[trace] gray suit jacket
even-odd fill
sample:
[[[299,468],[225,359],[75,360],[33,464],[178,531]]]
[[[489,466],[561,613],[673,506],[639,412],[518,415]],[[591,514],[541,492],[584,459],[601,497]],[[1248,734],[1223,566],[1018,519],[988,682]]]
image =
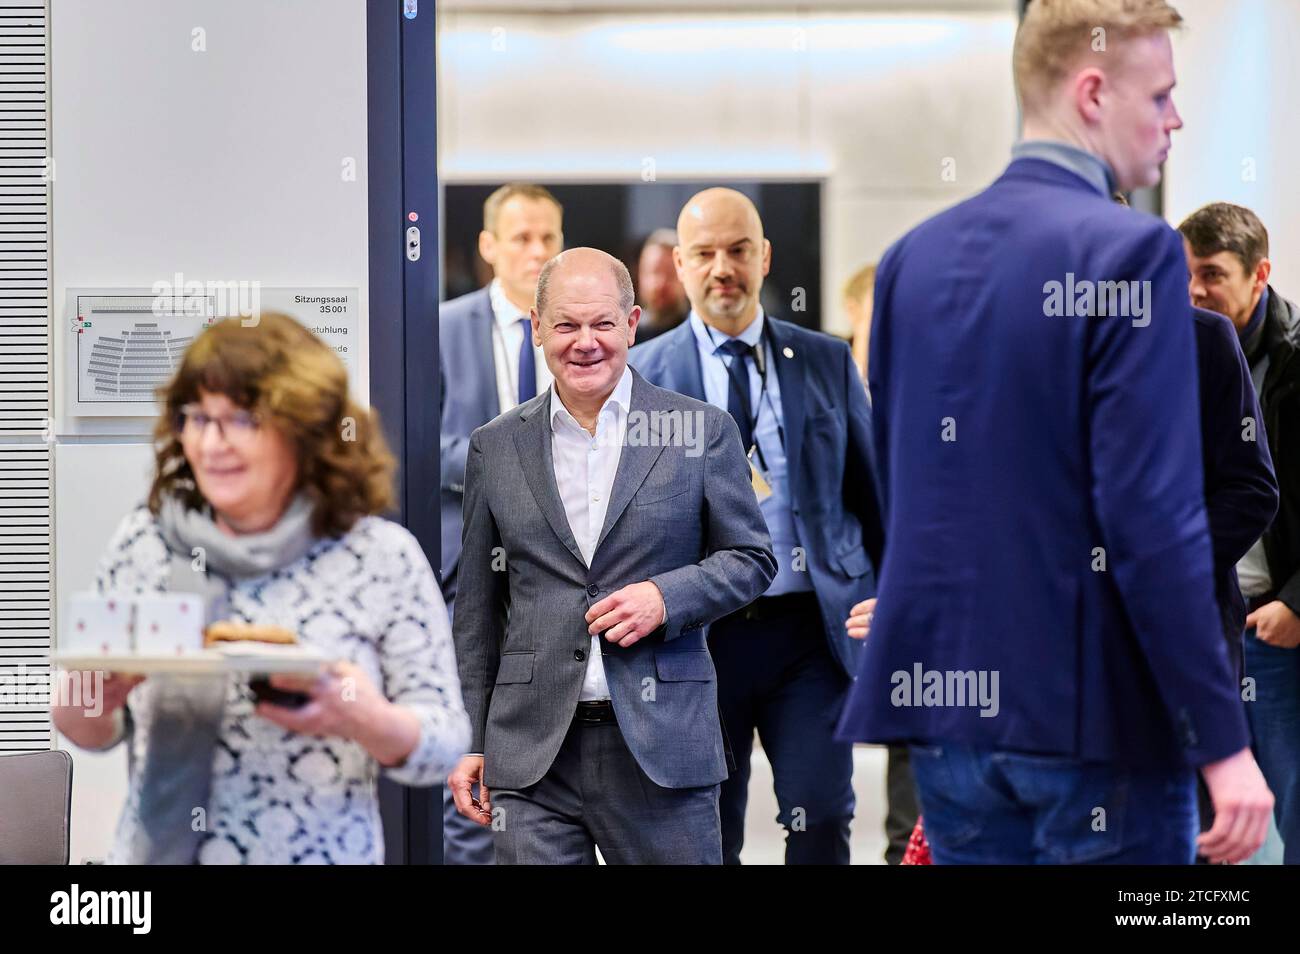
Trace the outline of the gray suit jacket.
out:
[[[540,781],[555,759],[575,713],[585,673],[589,639],[584,615],[591,605],[630,583],[651,580],[661,589],[668,614],[665,625],[627,649],[602,641],[604,668],[619,726],[638,764],[655,783],[672,789],[716,784],[727,776],[727,767],[717,709],[715,671],[705,643],[709,623],[750,603],[766,589],[776,570],[769,536],[753,492],[735,424],[726,411],[654,386],[633,371],[628,438],[623,447],[606,516],[589,569],[570,529],[554,476],[549,409],[550,390],[475,430],[470,440],[466,469],[464,521],[454,633],[462,689],[473,732],[471,751],[485,753],[484,779],[489,788],[520,789]],[[701,427],[697,441],[670,440],[663,412],[688,416]]]

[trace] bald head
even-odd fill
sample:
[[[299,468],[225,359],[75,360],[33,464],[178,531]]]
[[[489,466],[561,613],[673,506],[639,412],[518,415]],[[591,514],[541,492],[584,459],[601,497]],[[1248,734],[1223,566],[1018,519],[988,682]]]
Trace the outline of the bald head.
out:
[[[674,252],[674,261],[693,308],[703,321],[729,335],[738,334],[756,318],[762,283],[770,268],[771,245],[765,238],[759,213],[749,198],[734,189],[710,188],[694,195],[685,205],[678,218],[679,243]]]
[[[575,286],[574,291],[584,290],[599,293],[603,290],[611,294],[623,312],[630,311],[634,304],[634,290],[630,275],[624,263],[605,252],[591,247],[579,247],[565,251],[546,263],[539,276],[536,293],[536,307],[539,315],[545,315],[548,301],[555,287],[562,285],[566,287]]]
[[[756,241],[761,241],[763,236],[762,222],[756,207],[748,197],[732,188],[716,187],[700,191],[688,201],[680,212],[678,222],[678,234],[680,243],[684,245],[704,226],[730,225],[748,234]]]

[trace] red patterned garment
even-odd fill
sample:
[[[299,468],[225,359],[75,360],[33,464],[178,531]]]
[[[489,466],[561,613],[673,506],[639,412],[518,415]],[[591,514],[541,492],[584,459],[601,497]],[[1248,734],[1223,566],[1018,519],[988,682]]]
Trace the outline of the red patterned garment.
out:
[[[900,865],[931,865],[932,861],[929,847],[923,828],[923,817],[919,817],[910,838]]]

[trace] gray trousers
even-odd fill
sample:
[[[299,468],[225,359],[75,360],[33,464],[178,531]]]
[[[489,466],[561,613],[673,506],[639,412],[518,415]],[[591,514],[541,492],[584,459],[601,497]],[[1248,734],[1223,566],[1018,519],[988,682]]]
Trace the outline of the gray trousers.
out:
[[[584,724],[574,721],[552,766],[540,781],[526,789],[491,791],[497,864],[595,864],[597,847],[607,864],[722,864],[718,785],[679,789],[660,788],[645,775],[628,748],[616,723]]]

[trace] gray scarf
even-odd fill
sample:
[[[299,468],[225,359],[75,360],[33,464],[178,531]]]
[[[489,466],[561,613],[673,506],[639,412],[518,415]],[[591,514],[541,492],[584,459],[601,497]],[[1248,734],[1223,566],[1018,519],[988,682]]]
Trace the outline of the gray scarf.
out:
[[[143,754],[138,812],[141,826],[141,839],[131,847],[131,864],[193,864],[205,829],[213,760],[229,683],[226,678],[196,677],[151,677],[155,729]],[[171,557],[168,592],[196,593],[204,598],[208,623],[229,616],[229,588],[239,581],[258,578],[301,559],[316,541],[311,530],[312,503],[301,494],[295,498],[275,526],[266,532],[232,536],[219,529],[209,512],[189,509],[176,497],[164,497],[156,520]],[[205,824],[198,824],[195,809],[201,809]]]

